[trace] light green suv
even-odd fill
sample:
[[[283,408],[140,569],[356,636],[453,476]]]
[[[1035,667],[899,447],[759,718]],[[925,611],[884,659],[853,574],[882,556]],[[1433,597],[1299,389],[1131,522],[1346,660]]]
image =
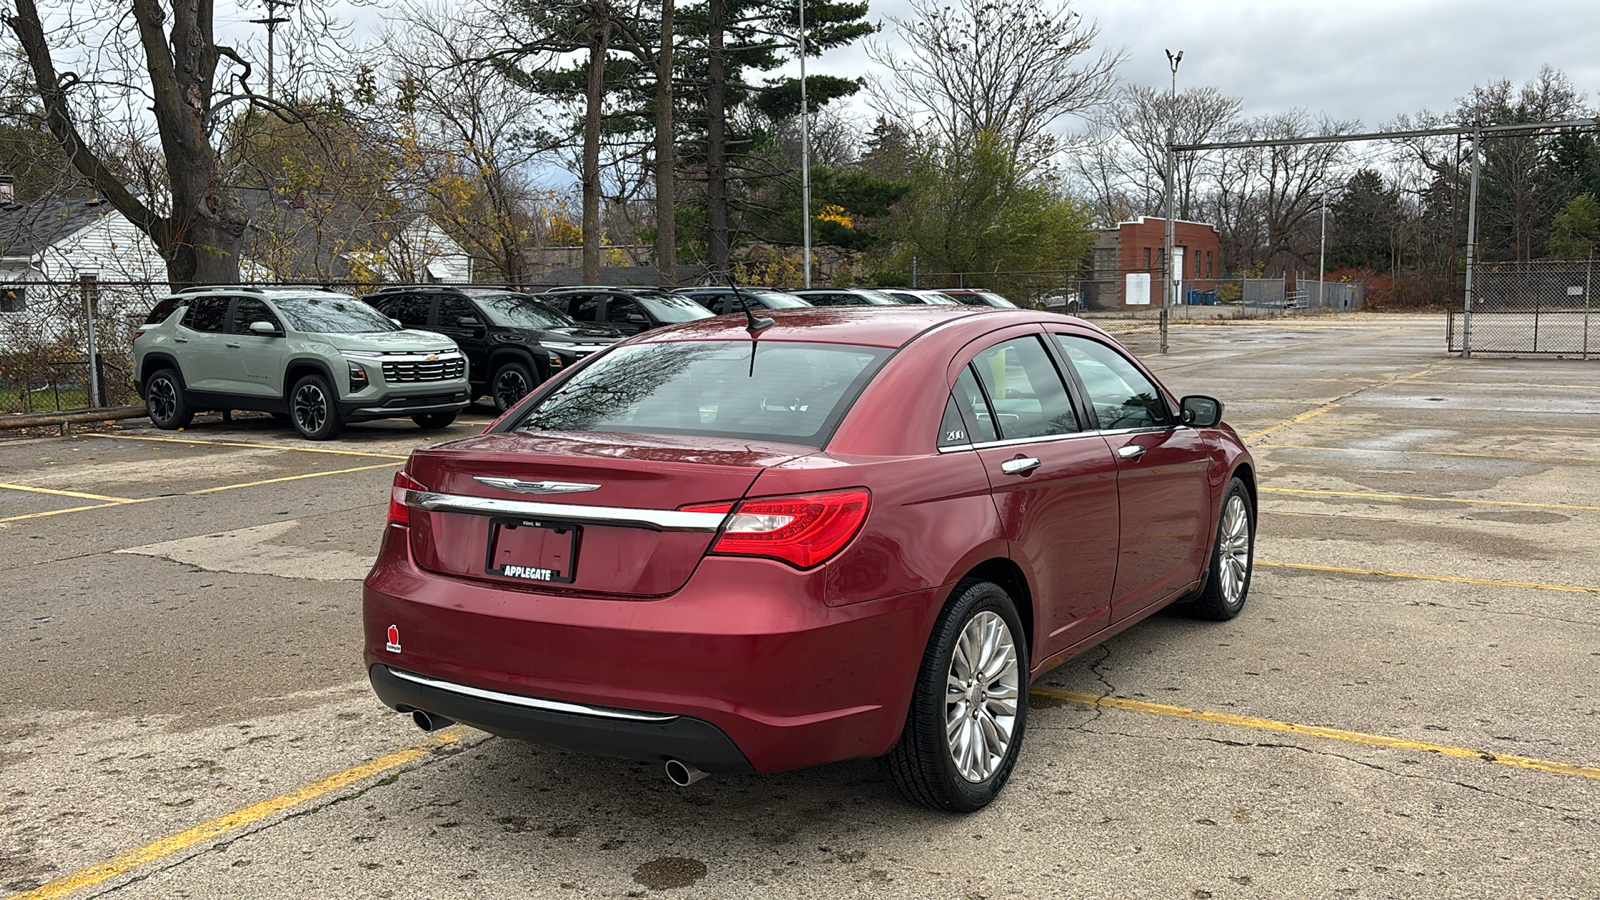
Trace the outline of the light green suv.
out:
[[[406,416],[426,430],[447,427],[470,401],[466,358],[449,338],[432,332],[405,329],[360,300],[347,295],[317,290],[234,287],[188,288],[159,302],[135,334],[134,348],[138,387],[152,421],[162,429],[184,428],[197,410],[261,410],[289,420],[306,439],[333,439],[348,422]]]

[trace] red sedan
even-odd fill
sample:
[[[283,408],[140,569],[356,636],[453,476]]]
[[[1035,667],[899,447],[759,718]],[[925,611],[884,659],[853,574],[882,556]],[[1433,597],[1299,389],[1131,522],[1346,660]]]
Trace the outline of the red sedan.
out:
[[[669,777],[684,785],[710,772],[773,772],[857,757],[884,757],[894,781],[912,801],[961,812],[984,807],[1007,782],[1023,738],[1031,680],[1170,603],[1219,621],[1239,613],[1250,585],[1256,504],[1254,461],[1211,397],[1174,397],[1109,335],[1082,321],[1037,311],[926,307],[768,310],[773,322],[724,315],[650,333],[607,349],[543,385],[481,435],[416,451],[395,479],[383,549],[364,586],[365,658],[378,697],[430,730],[457,720],[492,733],[585,752],[665,762]]]

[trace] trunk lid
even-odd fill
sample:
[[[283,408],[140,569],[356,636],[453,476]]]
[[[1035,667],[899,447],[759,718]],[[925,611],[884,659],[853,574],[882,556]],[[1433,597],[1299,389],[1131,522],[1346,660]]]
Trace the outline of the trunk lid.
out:
[[[812,448],[711,438],[625,434],[508,432],[487,434],[415,451],[406,468],[432,494],[477,500],[555,505],[569,512],[533,513],[501,509],[470,512],[447,508],[411,510],[411,550],[419,566],[438,573],[528,589],[645,598],[673,593],[687,581],[715,537],[711,530],[673,530],[633,522],[573,521],[570,513],[589,507],[613,510],[675,511],[684,506],[741,499],[762,470],[813,452]]]

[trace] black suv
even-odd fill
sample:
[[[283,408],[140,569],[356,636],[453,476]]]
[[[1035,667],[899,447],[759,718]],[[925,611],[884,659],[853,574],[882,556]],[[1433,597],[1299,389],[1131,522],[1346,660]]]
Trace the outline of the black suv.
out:
[[[690,298],[649,287],[576,286],[553,288],[538,297],[542,300],[581,323],[608,325],[628,336],[666,325],[710,317],[714,314]]]
[[[719,315],[743,313],[744,309],[732,288],[715,286],[679,288],[674,293],[689,297]],[[808,301],[792,293],[765,288],[739,288],[738,293],[744,296],[753,310],[762,308],[771,309],[801,307],[812,305]]]
[[[473,396],[490,395],[497,409],[503,412],[549,376],[622,338],[618,330],[601,325],[583,325],[542,301],[547,298],[511,290],[462,286],[430,285],[385,288],[365,298],[374,308],[405,326],[429,330],[452,338],[467,358]]]

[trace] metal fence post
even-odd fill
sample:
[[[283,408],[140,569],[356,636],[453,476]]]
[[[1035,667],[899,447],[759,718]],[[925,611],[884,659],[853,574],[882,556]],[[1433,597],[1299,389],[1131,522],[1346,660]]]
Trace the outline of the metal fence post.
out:
[[[97,377],[95,361],[98,355],[97,351],[95,321],[95,290],[85,282],[80,282],[83,286],[82,295],[85,309],[88,359],[87,374],[90,408],[97,408],[101,407],[99,381]]]
[[[1472,312],[1477,228],[1476,217],[1479,188],[1479,161],[1482,134],[1481,130],[1473,130],[1468,229],[1466,249],[1465,291],[1463,312],[1462,353],[1463,358],[1470,358],[1472,350],[1471,316]]]
[[[1587,261],[1584,295],[1583,336],[1582,351],[1582,358],[1587,361],[1589,357],[1589,340],[1590,312],[1593,304],[1592,295],[1593,251]]]

